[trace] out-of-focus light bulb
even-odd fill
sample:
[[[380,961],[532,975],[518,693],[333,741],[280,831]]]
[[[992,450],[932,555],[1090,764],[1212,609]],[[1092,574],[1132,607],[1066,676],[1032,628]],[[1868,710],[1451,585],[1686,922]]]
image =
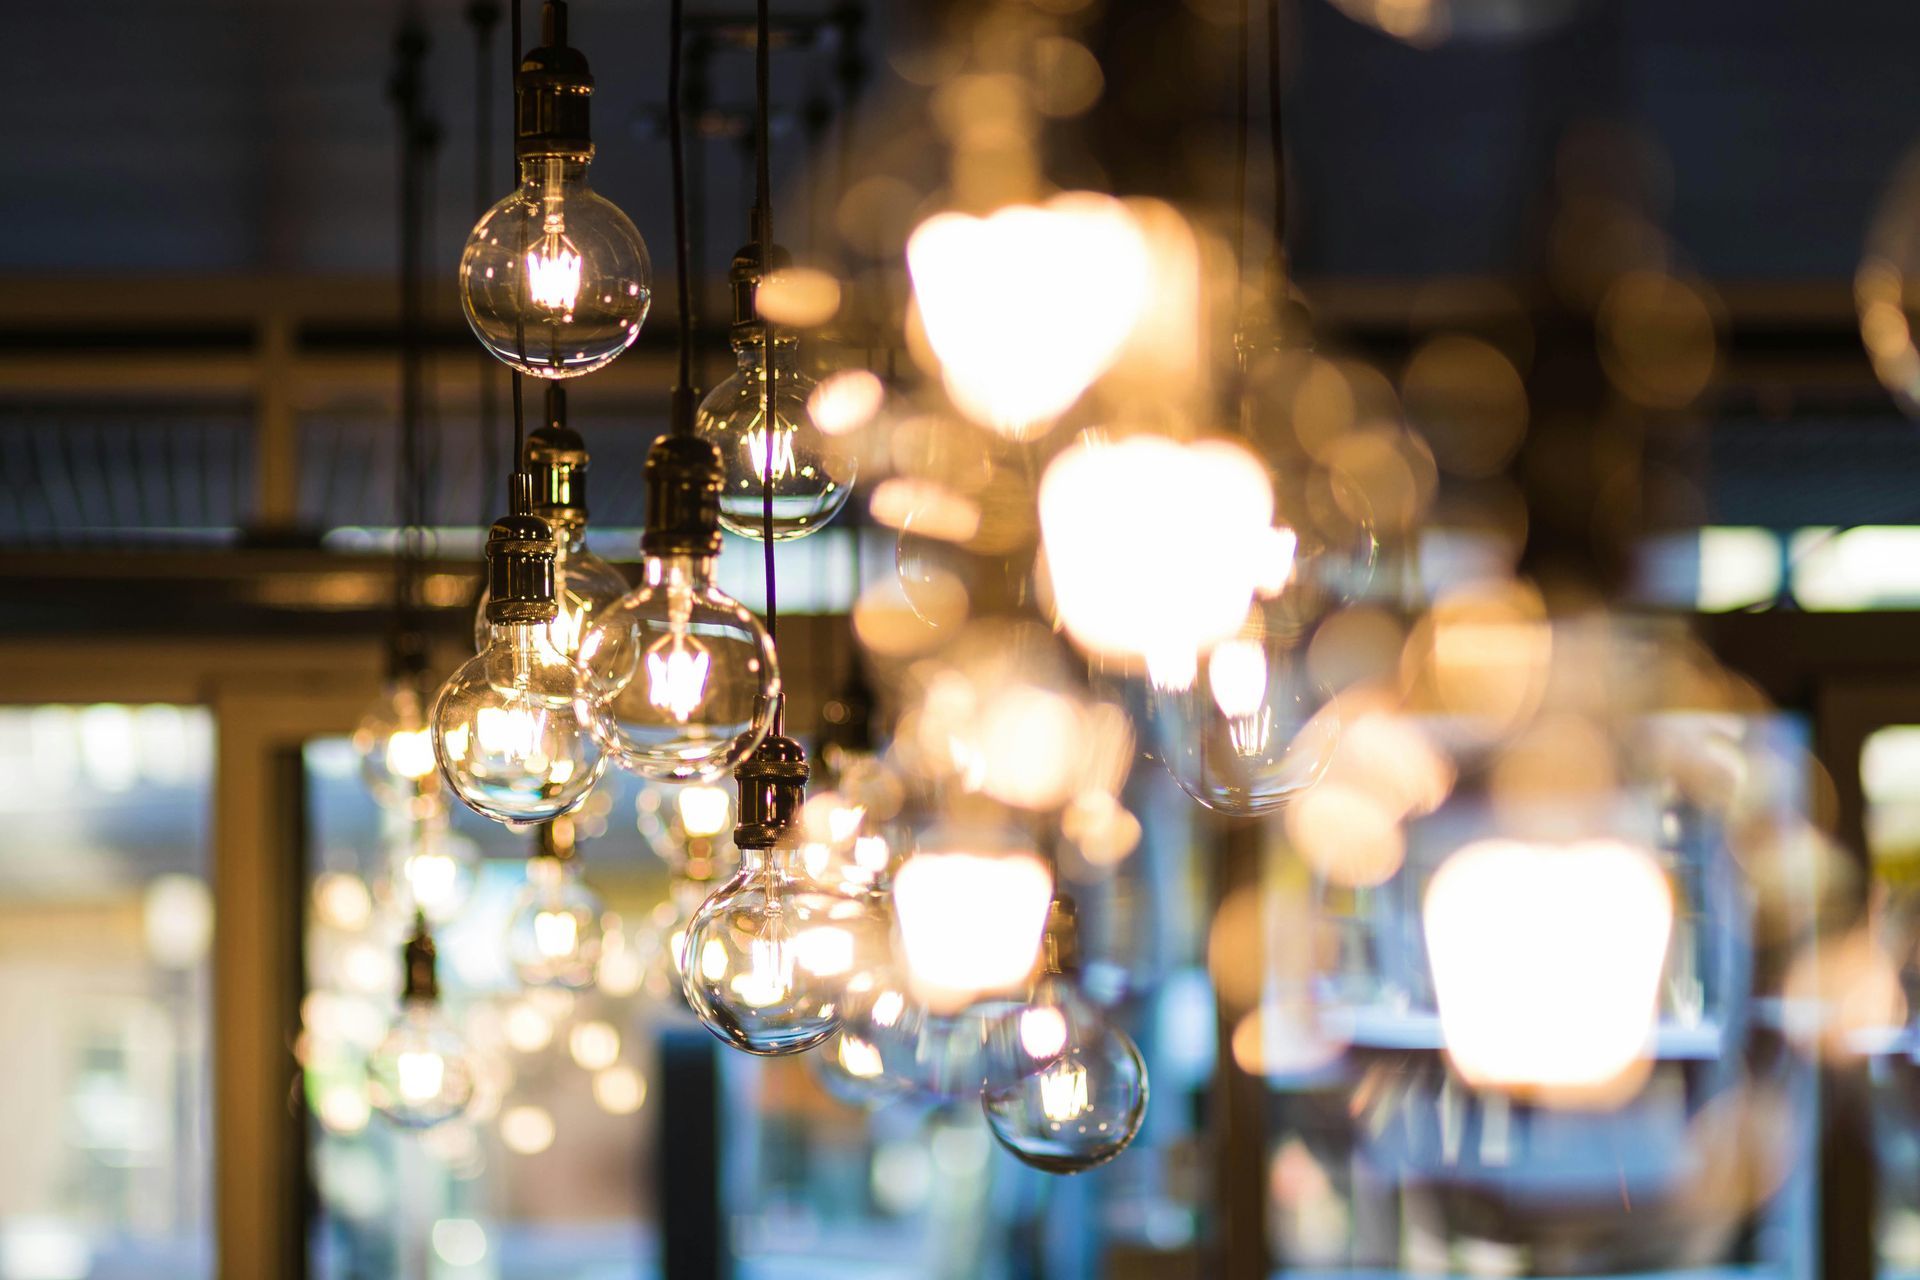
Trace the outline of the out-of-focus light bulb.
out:
[[[1038,498],[1042,536],[1055,610],[1071,639],[1093,655],[1146,662],[1155,684],[1181,689],[1198,654],[1236,634],[1261,584],[1273,581],[1273,564],[1243,551],[1251,543],[1267,541],[1272,529],[1273,493],[1263,464],[1239,444],[1215,441],[1187,445],[1162,437],[1138,436],[1111,442],[1089,434],[1057,456],[1042,477]]]
[[[392,864],[394,887],[401,892],[403,910],[422,912],[431,923],[443,924],[458,914],[471,894],[479,852],[471,841],[452,830],[443,814],[434,814],[410,820],[405,841]]]
[[[1453,1066],[1467,1082],[1555,1100],[1587,1101],[1621,1096],[1641,1080],[1656,1024],[1658,991],[1674,920],[1673,892],[1657,860],[1644,849],[1609,839],[1555,847],[1490,838],[1456,851],[1436,872],[1424,897],[1423,918],[1446,1052]]]
[[[530,986],[588,987],[594,981],[604,941],[601,901],[580,879],[573,859],[543,851],[527,860],[527,882],[516,901],[508,924],[507,953],[522,984]]]
[[[766,732],[780,687],[775,650],[763,623],[714,585],[712,556],[647,556],[642,583],[592,623],[579,651],[597,739],[620,766],[657,780],[682,782],[716,777],[743,761]]]
[[[1154,267],[1148,238],[1123,204],[1103,195],[1067,192],[1040,206],[1007,206],[984,218],[949,212],[924,221],[910,236],[906,252],[919,317],[952,401],[969,417],[1015,438],[1029,437],[1066,412],[1113,363],[1149,304]]]
[[[915,997],[942,1011],[958,1010],[982,995],[1024,984],[1035,960],[1052,893],[1052,878],[1044,863],[1029,853],[989,854],[942,852],[914,854],[901,866],[894,879],[893,900]]]
[[[676,805],[682,827],[688,836],[696,838],[709,838],[718,835],[726,829],[731,819],[732,803],[729,793],[722,787],[704,784],[694,784],[683,788],[676,797]]]
[[[519,188],[486,211],[469,236],[459,267],[463,309],[476,335],[493,355],[524,373],[545,378],[572,377],[603,367],[635,341],[650,304],[650,263],[645,243],[623,211],[590,189],[587,165],[593,154],[587,119],[593,80],[584,58],[567,44],[564,6],[548,5],[542,45],[524,53],[515,86]]]
[[[362,776],[374,798],[385,808],[407,811],[424,792],[438,789],[425,703],[413,678],[394,680],[362,718],[352,739],[360,761]]]
[[[772,425],[768,426],[764,349],[759,342],[736,343],[737,370],[713,389],[698,407],[697,431],[718,448],[726,471],[720,506],[722,526],[740,536],[760,541],[766,537],[765,490],[772,486],[772,535],[777,542],[806,536],[832,520],[850,496],[857,474],[857,454],[837,441],[815,421],[811,405],[819,384],[799,366],[792,338],[783,336],[775,341]]]
[[[438,998],[432,943],[422,919],[406,949],[407,980],[399,1018],[368,1058],[368,1097],[374,1107],[399,1127],[427,1129],[460,1116],[474,1097],[476,1074],[465,1043],[446,1018]]]

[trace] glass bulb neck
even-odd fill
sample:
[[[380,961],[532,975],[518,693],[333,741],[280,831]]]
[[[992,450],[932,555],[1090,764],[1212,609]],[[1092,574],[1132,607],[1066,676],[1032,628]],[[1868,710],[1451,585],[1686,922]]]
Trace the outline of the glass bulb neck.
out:
[[[797,368],[799,339],[796,331],[755,317],[735,323],[730,332],[729,339],[736,356],[737,368],[743,373],[760,371],[764,363],[767,335],[771,332],[773,340],[773,364],[776,372],[783,375]]]
[[[587,184],[589,154],[524,154],[519,157],[517,165],[519,185],[532,197],[539,198],[552,190],[558,195],[558,188],[578,188]]]
[[[647,586],[702,590],[711,584],[715,570],[716,558],[712,556],[678,554],[661,556],[647,556],[643,563],[644,582]]]

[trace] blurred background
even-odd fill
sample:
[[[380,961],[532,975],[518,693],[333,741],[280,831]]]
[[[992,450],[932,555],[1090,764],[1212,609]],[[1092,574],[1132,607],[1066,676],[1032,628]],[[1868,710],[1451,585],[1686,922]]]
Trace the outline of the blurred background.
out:
[[[809,368],[879,373],[888,404],[856,423],[860,486],[832,526],[776,549],[788,732],[814,746],[846,720],[849,681],[871,681],[888,764],[940,799],[914,815],[918,849],[953,793],[985,793],[1040,825],[1082,913],[1083,989],[1140,1048],[1152,1106],[1120,1159],[1066,1179],[1014,1159],[968,1095],[869,1088],[855,1062],[730,1054],[686,1011],[674,959],[688,910],[733,851],[686,790],[611,771],[572,819],[606,939],[585,989],[524,988],[503,946],[534,838],[450,804],[439,853],[460,900],[436,923],[443,991],[480,1063],[466,1114],[418,1135],[388,1126],[369,1100],[365,1066],[394,1013],[415,833],[368,784],[356,738],[386,687],[401,526],[423,530],[414,586],[435,680],[470,656],[482,541],[510,463],[500,377],[463,320],[456,267],[474,218],[509,189],[505,19],[455,0],[16,4],[0,70],[14,178],[0,198],[0,864],[0,1279],[858,1277],[1920,1274],[1920,1041],[1912,1031],[1920,844],[1920,360],[1910,329],[1920,221],[1910,66],[1920,15],[1910,4],[1779,0],[930,0],[775,5],[769,132],[779,240],[836,285],[837,311],[799,324]],[[1068,189],[1126,196],[1164,293],[1041,423],[990,420],[904,255],[913,230],[944,209],[978,214]],[[1312,601],[1267,592],[1266,622],[1211,651],[1212,700],[1102,649],[1072,612],[1070,531],[1124,518],[1179,554],[1135,560],[1124,631],[1183,608],[1181,577],[1211,556],[1203,514],[1117,472],[1078,506],[1051,507],[1042,481],[1090,427],[1182,441],[1234,433],[1272,475],[1295,578],[1323,564]],[[647,447],[667,426],[674,348],[664,0],[576,0],[571,34],[596,71],[594,180],[653,247],[653,317],[622,359],[567,388],[594,474],[588,546],[628,570],[638,563]],[[754,36],[751,7],[688,0],[685,68],[696,372],[707,388],[730,366],[728,265],[752,228]],[[429,127],[410,159],[424,225],[420,506],[409,513],[399,447],[401,82]],[[966,763],[938,692],[1022,682],[1126,715]],[[1095,258],[1056,292],[975,301],[1039,316],[1064,375],[1129,264]],[[1250,645],[1271,699],[1282,642],[1302,681],[1260,780],[1234,780],[1273,718],[1222,693],[1223,649]],[[1123,761],[1098,803],[994,780],[1114,753]],[[1594,1073],[1617,976],[1641,954],[1656,1013],[1625,1011],[1626,1060]],[[1634,953],[1622,848],[1660,871],[1660,936]],[[759,547],[729,533],[718,580],[750,609],[765,602]],[[1591,860],[1550,883],[1510,860],[1519,844]]]

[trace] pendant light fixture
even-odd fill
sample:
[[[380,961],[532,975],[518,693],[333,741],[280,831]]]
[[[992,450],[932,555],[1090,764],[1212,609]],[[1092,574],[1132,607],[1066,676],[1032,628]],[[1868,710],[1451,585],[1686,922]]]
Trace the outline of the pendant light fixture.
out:
[[[519,979],[526,986],[553,986],[577,989],[592,986],[604,942],[601,899],[581,880],[573,819],[561,816],[538,827],[535,851],[526,864],[527,883],[514,903],[508,927],[507,951]]]
[[[679,336],[678,378],[673,392],[670,430],[651,447],[644,472],[648,498],[641,584],[599,615],[586,630],[578,654],[594,736],[618,765],[652,779],[677,783],[716,779],[743,763],[772,727],[781,687],[771,631],[713,582],[721,545],[719,505],[724,472],[717,449],[695,433],[691,286],[681,111],[681,1],[670,5],[669,127],[674,194]]]
[[[404,975],[399,1016],[368,1060],[368,1085],[370,1102],[397,1127],[417,1130],[435,1127],[461,1116],[474,1096],[476,1075],[469,1051],[442,1009],[436,970],[436,950],[424,915],[416,915],[413,931],[402,950]]]
[[[519,40],[515,39],[515,158],[520,186],[485,213],[470,235],[459,267],[463,307],[474,333],[492,354],[519,372],[542,378],[570,378],[604,367],[635,342],[649,306],[651,266],[644,241],[624,212],[592,190],[586,176],[594,151],[588,122],[594,81],[584,56],[568,44],[568,9],[564,0],[546,0],[542,9],[542,44],[519,58]]]

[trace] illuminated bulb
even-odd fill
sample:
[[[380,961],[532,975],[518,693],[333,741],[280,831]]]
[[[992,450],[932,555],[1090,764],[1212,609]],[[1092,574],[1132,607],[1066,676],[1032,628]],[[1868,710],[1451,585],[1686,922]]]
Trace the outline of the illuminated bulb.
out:
[[[1088,434],[1056,456],[1043,475],[1038,497],[1042,538],[1055,609],[1070,638],[1092,655],[1145,662],[1157,687],[1185,688],[1192,659],[1238,632],[1259,589],[1273,580],[1272,558],[1246,554],[1245,548],[1270,542],[1274,495],[1263,463],[1238,444],[1217,441],[1186,444],[1151,435],[1110,441]]]
[[[962,1008],[982,995],[1024,984],[1036,958],[1052,892],[1052,878],[1044,863],[1030,854],[983,854],[946,852],[914,854],[901,866],[894,879],[893,898],[914,995],[937,1011],[948,1012]]]
[[[838,1097],[861,1104],[905,1090],[936,1099],[974,1098],[990,1080],[1011,1080],[1027,1063],[1007,1020],[1019,1007],[1009,999],[987,998],[950,1011],[937,1011],[911,995],[912,981],[896,964],[883,962],[870,967],[849,986],[844,1003],[839,1052],[846,1054],[846,1065],[820,1071],[821,1078]]]
[[[1261,753],[1272,732],[1273,710],[1266,702],[1269,672],[1267,660],[1261,645],[1254,641],[1238,639],[1224,642],[1214,650],[1209,660],[1208,682],[1214,703],[1228,720],[1228,736],[1234,750],[1244,758]]]
[[[684,986],[689,1003],[711,1032],[734,1047],[762,1056],[801,1052],[829,1038],[840,1025],[839,1002],[849,950],[832,934],[845,931],[835,915],[847,902],[805,878],[793,847],[743,851],[739,873],[705,902],[691,921],[684,944]]]
[[[354,733],[353,742],[367,788],[383,807],[406,812],[423,793],[437,790],[438,784],[424,701],[413,680],[395,680],[363,716]]]
[[[575,663],[584,635],[594,618],[628,592],[630,586],[622,573],[584,545],[584,524],[555,522],[555,618],[533,628],[537,660],[543,665],[570,667]],[[492,629],[486,618],[487,596],[483,593],[475,619],[476,649],[484,649],[493,641]]]
[[[1649,852],[1615,840],[1593,840],[1562,847],[1483,839],[1456,852],[1436,871],[1424,897],[1423,918],[1445,1046],[1451,1064],[1469,1084],[1578,1099],[1633,1084],[1651,1049],[1661,979],[1674,920],[1673,893],[1660,865]]]
[[[771,482],[773,538],[779,542],[804,536],[827,524],[847,502],[857,476],[857,461],[853,451],[838,444],[816,423],[811,405],[818,383],[800,368],[791,336],[776,337],[773,353],[775,391],[771,427],[766,420],[766,382],[761,341],[736,341],[736,372],[716,386],[699,405],[696,430],[718,448],[726,472],[720,502],[721,524],[734,534],[757,540],[765,539],[765,489]]]
[[[687,835],[694,838],[711,838],[726,830],[731,818],[731,797],[724,788],[705,784],[695,784],[683,788],[676,797],[676,805],[681,824]]]
[[[780,685],[774,647],[763,623],[714,585],[712,556],[647,556],[642,584],[594,619],[582,643],[579,658],[593,712],[593,734],[620,766],[656,780],[682,782],[716,777],[742,762],[766,733]]]
[[[592,986],[603,946],[600,899],[582,883],[572,860],[557,858],[543,853],[527,860],[527,883],[516,901],[508,926],[507,951],[518,978],[526,986],[558,986],[577,989]]]
[[[908,238],[907,257],[919,317],[952,401],[967,416],[1017,439],[1031,436],[1067,411],[1112,364],[1150,302],[1153,270],[1150,246],[1140,226],[1122,204],[1102,195],[1068,192],[1041,206],[1009,206],[983,218],[948,212],[926,220]]]
[[[452,831],[442,816],[414,820],[398,861],[396,881],[404,895],[403,908],[422,912],[432,924],[444,923],[457,915],[471,894],[478,852],[472,842]]]
[[[407,980],[400,1016],[368,1058],[368,1100],[391,1122],[405,1129],[427,1129],[455,1118],[466,1110],[475,1093],[476,1074],[466,1045],[443,1013],[434,976],[434,952],[422,919],[406,948]]]
[[[528,375],[547,378],[575,377],[606,366],[636,340],[650,304],[650,262],[645,243],[624,212],[589,187],[586,154],[521,156],[518,188],[484,214],[469,236],[459,267],[463,309],[475,334],[492,355]]]

